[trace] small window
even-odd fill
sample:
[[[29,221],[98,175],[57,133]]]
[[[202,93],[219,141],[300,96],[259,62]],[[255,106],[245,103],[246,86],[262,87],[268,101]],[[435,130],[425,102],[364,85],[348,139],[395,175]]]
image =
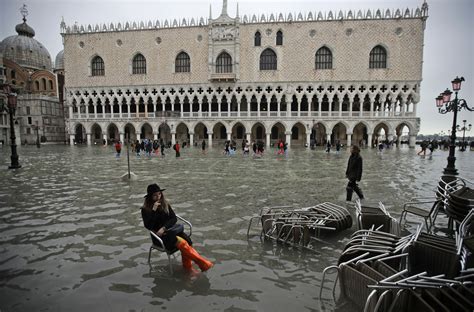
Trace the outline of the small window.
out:
[[[268,48],[263,51],[260,56],[260,70],[276,70],[277,68],[277,58],[276,53],[272,50]]]
[[[53,81],[51,80],[49,80],[49,86],[50,90],[53,90]]]
[[[40,89],[40,85],[39,81],[36,80],[35,83],[35,87],[36,91],[39,91]]]
[[[178,54],[175,61],[175,71],[176,73],[183,72],[190,72],[190,59],[189,55],[185,52],[182,52]]]
[[[13,70],[11,72],[11,79],[16,79],[16,72],[17,71]]]
[[[223,52],[217,57],[216,62],[216,73],[232,73],[232,60],[231,56],[227,53],[225,52]]]
[[[44,78],[42,78],[42,90],[46,90],[46,79]]]
[[[276,45],[283,45],[283,35],[282,31],[278,31],[276,37]]]
[[[32,117],[28,117],[28,124],[31,125],[32,123]]]
[[[31,115],[31,110],[29,106],[27,106],[26,109],[26,113],[27,115]]]
[[[315,68],[318,69],[332,69],[332,54],[330,50],[326,47],[322,47],[316,52],[315,63]]]
[[[261,46],[261,36],[260,32],[257,31],[255,34],[254,39],[254,46]]]
[[[133,59],[132,66],[132,73],[135,74],[146,74],[146,61],[145,57],[141,54],[137,54]]]
[[[92,76],[104,76],[105,74],[105,68],[103,59],[99,56],[95,56],[97,57],[94,57],[91,63],[92,70],[91,72]]]
[[[375,47],[374,47],[370,53],[369,60],[369,68],[375,68],[373,69],[380,68],[386,68],[387,66],[387,54],[386,49],[379,45]]]

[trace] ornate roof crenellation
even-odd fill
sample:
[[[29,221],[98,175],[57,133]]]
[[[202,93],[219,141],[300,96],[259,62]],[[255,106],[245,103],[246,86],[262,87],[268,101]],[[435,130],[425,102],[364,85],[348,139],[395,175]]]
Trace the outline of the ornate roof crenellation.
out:
[[[349,10],[344,10],[324,12],[295,13],[261,14],[244,15],[243,17],[235,17],[243,24],[271,23],[280,22],[288,22],[327,21],[360,20],[375,20],[398,19],[416,19],[420,18],[426,20],[428,16],[428,6],[423,5],[422,8],[410,9],[401,9]],[[209,26],[215,19],[201,18],[188,18],[159,21],[137,22],[122,22],[105,24],[87,25],[66,25],[63,20],[60,25],[60,31],[61,35],[68,34],[93,33],[106,32],[128,31],[150,29],[188,27],[198,27]]]

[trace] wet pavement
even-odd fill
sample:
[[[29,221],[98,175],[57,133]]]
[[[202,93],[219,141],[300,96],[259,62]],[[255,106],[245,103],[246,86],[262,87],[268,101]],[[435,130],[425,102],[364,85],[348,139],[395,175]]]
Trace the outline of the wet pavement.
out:
[[[7,170],[11,152],[8,146],[0,147],[0,259],[0,311],[261,311],[353,311],[352,307],[341,301],[333,302],[329,284],[323,292],[323,300],[319,301],[319,288],[322,271],[326,266],[334,264],[354,228],[328,237],[314,252],[295,249],[275,243],[262,243],[258,238],[256,226],[250,239],[246,236],[249,219],[258,213],[262,207],[286,205],[304,207],[327,201],[345,206],[345,169],[349,152],[327,154],[322,150],[291,149],[288,157],[274,155],[276,150],[271,150],[262,158],[222,155],[221,149],[215,148],[202,156],[200,148],[182,149],[181,158],[175,158],[173,150],[167,150],[166,158],[130,156],[132,171],[139,178],[135,181],[124,181],[119,178],[128,171],[125,150],[120,159],[115,159],[113,147],[61,146],[46,145],[38,149],[34,146],[19,147],[21,170]],[[403,202],[413,197],[431,195],[446,164],[447,151],[435,151],[433,156],[417,157],[417,150],[404,147],[379,153],[374,149],[364,149],[361,154],[364,159],[364,173],[360,185],[369,201],[382,201],[394,217],[399,217]],[[147,185],[156,182],[166,190],[165,194],[175,211],[192,222],[194,247],[216,264],[209,272],[191,276],[183,272],[179,255],[173,263],[174,273],[170,275],[166,256],[154,251],[150,267],[147,262],[150,239],[142,224],[140,210]],[[463,177],[474,181],[474,152],[456,152],[456,166]],[[437,225],[442,228],[447,220],[441,216]],[[408,223],[409,229],[414,229],[414,223]]]

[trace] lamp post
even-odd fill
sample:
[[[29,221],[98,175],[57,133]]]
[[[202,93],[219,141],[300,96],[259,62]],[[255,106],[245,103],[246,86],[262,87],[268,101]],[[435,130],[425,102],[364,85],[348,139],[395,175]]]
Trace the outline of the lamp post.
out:
[[[465,139],[465,132],[471,130],[472,125],[470,123],[467,127],[466,124],[467,120],[463,120],[463,126],[457,125],[457,130],[463,132],[463,137],[460,150],[464,152],[466,150]]]
[[[39,130],[38,121],[36,121],[36,128],[35,126],[37,136],[36,143],[37,148],[40,148],[41,144],[40,146]]]
[[[444,169],[443,174],[447,176],[454,176],[458,174],[455,165],[455,156],[456,134],[457,112],[462,109],[466,109],[470,111],[474,111],[474,107],[470,108],[467,103],[464,99],[458,99],[458,92],[461,88],[461,84],[464,80],[463,76],[462,78],[456,77],[452,82],[452,87],[455,94],[455,99],[451,101],[451,96],[452,92],[448,89],[447,89],[436,98],[436,104],[440,113],[445,114],[449,112],[453,112],[453,122],[451,132],[449,152],[448,161],[447,167]]]
[[[13,116],[14,116],[17,105],[17,94],[12,92],[10,85],[4,84],[2,87],[4,93],[7,97],[7,105],[5,106],[3,102],[0,102],[0,112],[7,111],[5,112],[9,113],[10,125],[11,151],[11,164],[8,169],[17,169],[22,167],[19,163],[19,158],[17,152],[16,138],[15,133],[14,124],[14,120]]]

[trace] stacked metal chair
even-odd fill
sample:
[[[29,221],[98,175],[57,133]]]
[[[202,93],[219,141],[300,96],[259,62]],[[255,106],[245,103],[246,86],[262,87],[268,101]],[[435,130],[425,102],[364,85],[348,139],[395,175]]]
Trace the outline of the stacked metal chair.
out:
[[[472,187],[474,184],[466,179],[460,178],[456,178],[455,180],[447,184],[446,189],[447,193],[446,214],[458,223],[462,222],[467,215],[474,207],[474,190]]]
[[[260,235],[265,238],[271,239],[294,246],[303,247],[313,249],[311,242],[320,240],[322,232],[340,231],[352,227],[352,217],[347,209],[329,202],[325,202],[314,206],[297,209],[292,209],[287,206],[280,206],[276,207],[262,208],[259,215],[250,219],[247,234],[249,237],[253,222],[257,220],[261,222],[261,228]]]
[[[362,205],[358,198],[355,203],[356,217],[357,219],[358,229],[368,229],[374,226],[380,231],[397,235],[400,235],[400,229],[399,222],[394,218],[390,214],[387,210],[382,202],[380,202],[376,205],[371,206],[366,204]]]
[[[427,233],[422,232],[423,223],[419,225],[415,233],[402,237],[374,229],[360,230],[353,234],[341,255],[337,265],[328,267],[323,272],[320,293],[320,298],[324,287],[326,275],[332,271],[337,272],[333,289],[333,296],[338,280],[341,288],[341,294],[361,310],[368,311],[474,311],[474,264],[472,258],[472,246],[474,242],[474,210],[471,210],[461,223],[454,238],[441,237]]]

